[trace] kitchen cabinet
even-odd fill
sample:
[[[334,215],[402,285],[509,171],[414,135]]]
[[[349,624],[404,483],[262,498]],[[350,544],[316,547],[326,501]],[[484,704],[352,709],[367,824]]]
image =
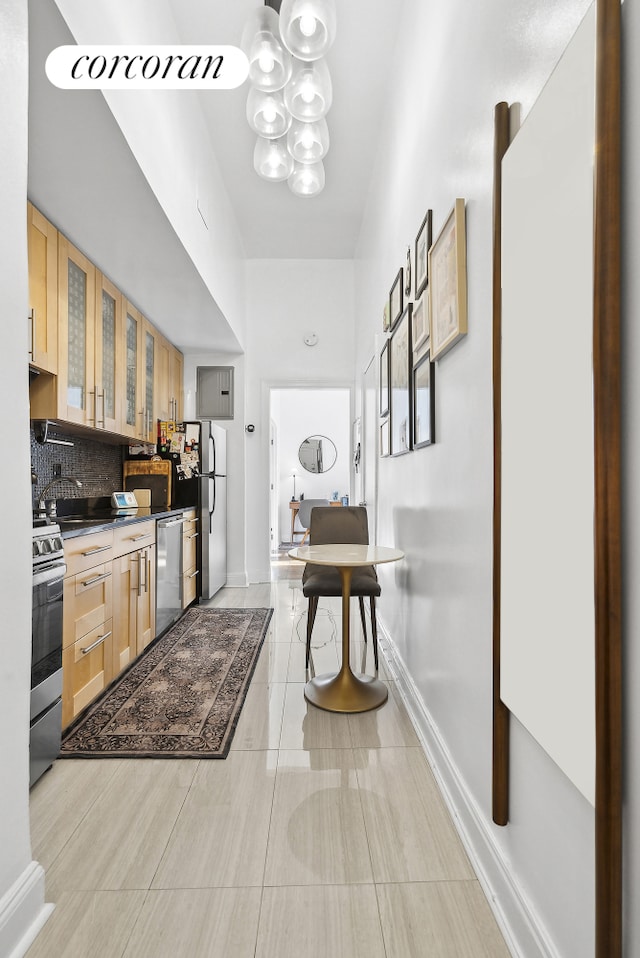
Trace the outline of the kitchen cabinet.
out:
[[[182,421],[183,367],[183,355],[163,336],[156,334],[156,381],[157,413],[156,418],[165,421]]]
[[[169,359],[169,391],[170,419],[177,421],[182,421],[183,417],[183,388],[184,360],[183,355],[177,348],[170,344]]]
[[[156,337],[160,335],[148,320],[143,319],[142,327],[141,360],[140,368],[141,376],[141,395],[142,403],[141,438],[146,442],[157,443],[156,406],[155,383],[156,344]]]
[[[29,280],[29,363],[40,370],[54,374],[58,371],[58,230],[29,202],[27,208]]]
[[[156,442],[155,403],[155,374],[156,338],[157,332],[151,323],[130,303],[125,300],[123,310],[125,331],[121,348],[125,378],[124,388],[122,392],[123,402],[120,415],[120,431],[126,436],[143,441]]]
[[[62,719],[63,727],[69,725],[92,700],[107,686],[114,676],[113,665],[113,603],[112,580],[113,531],[101,531],[65,540],[64,551],[67,570],[63,587],[63,670]]]
[[[182,597],[184,609],[196,599],[197,572],[197,543],[199,536],[198,525],[195,510],[190,510],[184,513],[183,536],[183,564],[182,568],[183,582]]]
[[[118,289],[101,272],[97,272],[96,282],[95,335],[95,358],[93,392],[93,415],[90,425],[111,432],[120,432],[119,412],[117,399],[124,391],[124,367],[118,361],[118,345],[123,340],[122,296]]]
[[[102,431],[127,439],[155,443],[157,439],[157,419],[182,419],[183,356],[89,259],[32,206],[28,203],[30,325],[29,363],[42,372],[30,384],[31,419],[53,419]]]
[[[114,586],[114,621],[113,668],[115,677],[142,652],[155,636],[155,521],[151,520],[147,523],[135,523],[115,531]]]

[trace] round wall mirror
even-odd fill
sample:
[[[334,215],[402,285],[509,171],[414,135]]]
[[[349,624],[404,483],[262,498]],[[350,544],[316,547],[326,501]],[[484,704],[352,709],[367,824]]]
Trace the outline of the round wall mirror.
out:
[[[300,445],[298,453],[300,463],[306,471],[317,474],[329,471],[335,464],[337,457],[337,451],[333,442],[325,436],[314,435],[307,438]]]

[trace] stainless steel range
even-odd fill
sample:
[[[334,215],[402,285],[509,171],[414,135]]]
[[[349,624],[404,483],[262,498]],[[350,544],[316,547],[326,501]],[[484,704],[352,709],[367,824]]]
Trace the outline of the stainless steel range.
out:
[[[30,786],[51,766],[60,751],[62,716],[62,702],[63,582],[66,569],[60,527],[49,518],[34,518],[33,533],[33,591],[30,735]]]

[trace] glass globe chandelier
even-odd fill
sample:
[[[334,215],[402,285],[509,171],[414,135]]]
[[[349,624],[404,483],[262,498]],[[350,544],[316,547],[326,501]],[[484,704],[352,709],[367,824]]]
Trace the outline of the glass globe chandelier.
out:
[[[241,46],[249,61],[249,91],[246,108],[247,121],[257,136],[254,152],[254,169],[265,180],[276,182],[287,180],[290,191],[301,197],[311,197],[319,194],[325,186],[323,159],[327,154],[330,142],[326,116],[332,104],[332,85],[328,66],[323,57],[335,39],[336,19],[334,0],[265,0],[265,5],[253,12],[243,31]]]

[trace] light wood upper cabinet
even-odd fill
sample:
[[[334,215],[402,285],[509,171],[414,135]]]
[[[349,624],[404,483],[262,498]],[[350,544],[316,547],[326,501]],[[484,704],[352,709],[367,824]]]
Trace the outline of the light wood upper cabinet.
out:
[[[141,432],[141,438],[145,441],[153,443],[157,442],[156,381],[156,375],[155,371],[157,350],[157,340],[161,336],[149,320],[143,319],[141,349],[141,397],[142,403]]]
[[[31,419],[54,419],[100,430],[128,439],[155,443],[157,439],[157,419],[182,419],[183,356],[99,270],[32,206],[28,204],[30,323],[29,363],[43,372],[30,383]]]
[[[140,312],[131,304],[125,301],[123,305],[124,327],[124,335],[120,344],[123,369],[125,373],[125,379],[124,388],[121,393],[121,406],[119,420],[122,434],[132,438],[139,439],[142,435],[142,422],[141,401],[140,372],[139,374],[143,317]]]
[[[182,421],[183,363],[183,355],[163,336],[156,334],[156,419],[174,421]]]
[[[119,404],[118,397],[123,394],[125,383],[124,367],[118,361],[118,347],[123,338],[122,297],[119,291],[102,273],[98,272],[96,284],[95,335],[95,381],[93,397],[93,420],[92,425],[110,432],[119,432]]]
[[[170,344],[169,365],[169,391],[170,407],[172,411],[171,419],[178,421],[182,421],[183,417],[183,377],[184,363],[183,354],[177,349]]]
[[[40,370],[55,374],[58,369],[58,231],[41,213],[28,202],[27,206],[28,224],[29,299],[29,362]]]
[[[58,348],[58,411],[56,415],[65,421],[94,426],[93,417],[95,402],[95,311],[96,307],[95,288],[96,270],[91,262],[60,233],[58,244],[58,301],[59,307]]]

